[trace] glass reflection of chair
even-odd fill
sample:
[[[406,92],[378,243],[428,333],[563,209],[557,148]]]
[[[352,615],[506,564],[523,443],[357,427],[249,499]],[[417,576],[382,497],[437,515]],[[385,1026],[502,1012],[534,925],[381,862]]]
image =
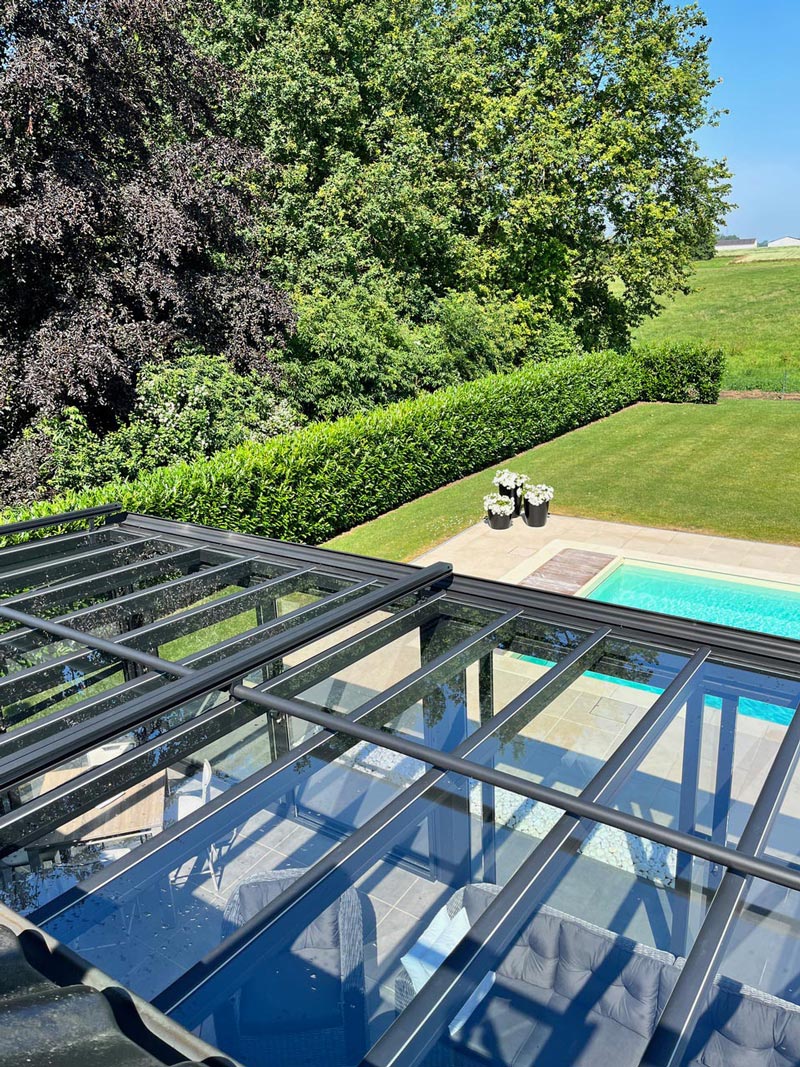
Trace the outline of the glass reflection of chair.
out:
[[[247,979],[232,999],[215,1013],[216,1041],[251,1067],[307,1067],[310,1063],[336,1067],[358,1062],[369,1046],[364,971],[364,942],[374,941],[374,914],[369,900],[351,886],[331,905],[314,918],[292,944],[272,954],[265,954],[256,972]],[[254,874],[239,884],[227,903],[222,922],[222,937],[227,937],[253,917],[305,872],[295,868]]]
[[[120,904],[120,917],[127,934],[130,935],[135,918],[142,918],[141,904],[138,896],[133,896],[129,911]],[[131,847],[114,846],[101,848],[96,857],[101,861],[104,867],[127,856],[131,851]]]
[[[179,788],[175,795],[175,814],[178,822],[202,808],[221,791],[212,787],[213,771],[210,761],[204,760],[202,766],[199,791],[190,792]],[[235,828],[228,836],[222,846],[217,842],[211,842],[208,846],[207,854],[200,871],[208,871],[216,892],[220,892],[220,865],[223,847],[231,847],[235,842],[237,832]],[[178,871],[174,871],[170,878],[171,887],[175,882]]]

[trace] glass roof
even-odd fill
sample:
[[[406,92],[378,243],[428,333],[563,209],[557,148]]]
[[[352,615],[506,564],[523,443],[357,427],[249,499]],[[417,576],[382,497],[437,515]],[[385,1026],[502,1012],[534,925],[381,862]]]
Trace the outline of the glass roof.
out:
[[[247,1067],[316,1063],[351,1065],[671,1065],[722,1061],[734,1045],[757,1064],[800,1060],[799,826],[800,648],[796,642],[458,576],[444,563],[423,569],[123,513],[108,507],[0,530],[0,901]]]

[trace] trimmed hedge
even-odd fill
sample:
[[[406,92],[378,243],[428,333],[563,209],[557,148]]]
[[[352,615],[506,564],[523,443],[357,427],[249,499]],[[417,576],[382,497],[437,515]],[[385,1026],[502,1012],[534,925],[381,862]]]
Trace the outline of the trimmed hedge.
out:
[[[721,353],[696,346],[671,346],[624,353],[606,352],[536,364],[505,375],[494,375],[330,423],[319,423],[259,445],[247,444],[205,460],[157,469],[129,483],[113,483],[21,509],[3,518],[2,522],[119,501],[125,510],[221,528],[316,544],[443,485],[642,400],[713,402],[717,399],[723,363]]]

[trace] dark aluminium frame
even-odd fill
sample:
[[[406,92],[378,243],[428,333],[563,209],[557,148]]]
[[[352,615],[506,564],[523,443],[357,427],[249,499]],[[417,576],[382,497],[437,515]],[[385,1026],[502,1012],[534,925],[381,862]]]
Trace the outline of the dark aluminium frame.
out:
[[[153,999],[154,1005],[185,1026],[197,1026],[233,981],[229,961],[237,959],[237,984],[243,967],[255,966],[265,936],[271,947],[292,941],[331,887],[343,888],[393,845],[418,810],[415,801],[433,796],[449,772],[559,808],[560,819],[510,879],[456,949],[369,1052],[361,1067],[412,1067],[434,1046],[447,1024],[484,975],[497,964],[529,919],[537,898],[559,875],[569,858],[568,844],[582,841],[597,822],[646,838],[726,869],[642,1062],[649,1067],[675,1067],[681,1060],[752,877],[800,891],[800,869],[764,858],[764,848],[800,755],[800,716],[794,714],[736,848],[658,825],[610,806],[618,787],[658,739],[707,662],[771,672],[800,683],[800,645],[794,641],[456,575],[447,563],[421,568],[126,513],[117,504],[1,526],[0,539],[87,522],[89,531],[114,528],[132,539],[119,545],[164,539],[187,553],[201,549],[220,572],[255,562],[280,565],[286,571],[245,591],[275,588],[304,574],[335,576],[353,583],[294,613],[296,625],[287,627],[268,621],[257,628],[255,643],[204,667],[164,659],[127,644],[129,633],[110,639],[19,609],[47,590],[124,575],[125,566],[103,570],[104,547],[86,550],[88,561],[96,557],[100,573],[0,600],[0,618],[16,624],[24,634],[45,633],[172,679],[111,710],[5,754],[0,744],[0,792],[157,714],[218,690],[223,700],[163,734],[150,746],[196,737],[244,704],[263,708],[270,717],[292,716],[322,729],[170,829],[164,831],[33,914],[34,922],[44,923],[126,870],[166,864],[170,841],[200,839],[210,817],[256,787],[279,786],[287,769],[341,735],[415,757],[430,770],[326,855],[259,914]],[[555,696],[584,670],[586,656],[609,638],[641,641],[684,654],[688,661],[577,797],[478,762],[474,754],[520,711]],[[497,647],[510,624],[523,618],[535,623],[551,623],[587,633],[586,639],[450,753],[367,724],[377,711],[404,710],[433,685]],[[412,627],[448,595],[460,604],[495,612],[496,619],[344,717],[291,697],[291,681],[318,676],[374,638]],[[0,844],[22,846],[63,819],[64,801],[93,807],[92,791],[143,756],[143,745],[0,817]],[[248,673],[393,603],[399,611],[254,688],[243,683]],[[21,574],[37,540],[0,548],[0,563]],[[203,611],[195,606],[142,629],[159,630]],[[87,533],[48,534],[54,548]],[[47,580],[46,567],[30,567],[32,580]],[[240,557],[232,562],[218,562],[220,552]],[[25,729],[5,736],[24,738]]]

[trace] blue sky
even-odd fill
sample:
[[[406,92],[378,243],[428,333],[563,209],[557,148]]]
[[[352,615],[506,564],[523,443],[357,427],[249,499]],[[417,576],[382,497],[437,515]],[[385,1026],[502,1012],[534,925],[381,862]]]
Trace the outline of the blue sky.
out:
[[[697,139],[704,154],[715,158],[726,157],[734,174],[732,199],[740,207],[729,215],[726,231],[763,240],[788,235],[800,237],[800,0],[699,0],[707,16],[712,73],[724,80],[715,92],[715,105],[729,109],[730,114],[722,117],[720,126],[701,131]]]

